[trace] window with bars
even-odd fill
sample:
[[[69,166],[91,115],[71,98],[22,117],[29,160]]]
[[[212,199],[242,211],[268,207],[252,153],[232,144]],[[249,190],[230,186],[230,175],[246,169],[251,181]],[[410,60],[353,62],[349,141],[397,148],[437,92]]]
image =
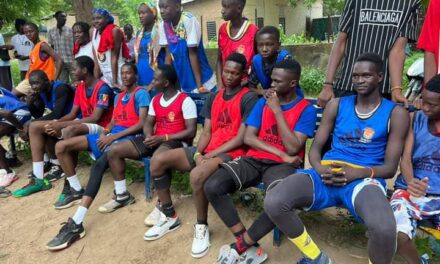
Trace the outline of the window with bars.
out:
[[[284,17],[280,17],[279,20],[279,24],[282,28],[283,33],[285,34],[286,32],[286,18]]]
[[[209,41],[218,39],[217,38],[217,30],[216,21],[208,21],[207,24],[207,36]]]
[[[257,20],[257,27],[261,29],[263,26],[264,28],[264,18],[262,17],[258,17]]]

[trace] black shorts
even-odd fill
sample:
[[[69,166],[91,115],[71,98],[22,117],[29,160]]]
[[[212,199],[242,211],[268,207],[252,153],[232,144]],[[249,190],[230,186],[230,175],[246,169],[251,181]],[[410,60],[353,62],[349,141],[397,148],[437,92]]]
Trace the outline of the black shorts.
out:
[[[184,148],[186,156],[192,169],[196,167],[196,164],[194,160],[194,155],[197,151],[197,148],[193,146],[189,147],[186,147]],[[230,156],[227,154],[222,153],[217,156],[224,162],[227,162],[232,160],[231,156]]]
[[[233,178],[237,186],[238,190],[255,186],[261,182],[263,182],[268,189],[271,184],[281,181],[288,176],[294,174],[298,168],[295,165],[286,163],[280,163],[270,160],[263,160],[250,157],[241,157],[225,163],[221,164],[221,167],[227,171]]]
[[[137,137],[131,138],[129,139],[136,149],[139,155],[139,159],[149,157],[151,157],[156,150],[160,147],[165,147],[169,149],[181,148],[185,146],[183,144],[181,141],[173,140],[166,141],[157,146],[151,148],[146,146],[143,142],[145,141],[144,137],[140,136],[141,137]]]

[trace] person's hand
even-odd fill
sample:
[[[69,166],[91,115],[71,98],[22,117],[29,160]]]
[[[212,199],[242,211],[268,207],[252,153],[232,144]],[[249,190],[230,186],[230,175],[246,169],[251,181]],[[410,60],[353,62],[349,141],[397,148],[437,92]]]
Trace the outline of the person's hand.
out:
[[[403,90],[399,89],[396,89],[391,92],[391,98],[393,102],[398,103],[403,103],[406,109],[407,108],[408,108],[409,103],[408,99],[407,99],[403,96],[401,92]]]
[[[101,135],[98,140],[97,143],[98,148],[100,151],[104,151],[106,147],[110,145],[113,141],[115,141],[114,135],[107,135],[101,134]]]
[[[19,135],[22,140],[28,142],[29,140],[29,136],[28,132],[29,130],[30,122],[28,122],[23,125],[23,129],[21,130],[19,130]]]
[[[317,105],[323,108],[325,108],[326,104],[332,99],[335,97],[332,86],[328,84],[325,84],[322,90],[318,96],[317,99]]]
[[[408,184],[408,188],[407,190],[410,194],[411,195],[415,197],[421,197],[426,195],[426,191],[427,191],[429,187],[428,183],[429,179],[430,178],[426,177],[420,180],[415,178],[413,178]]]
[[[286,154],[281,157],[285,163],[287,163],[295,165],[296,167],[300,167],[303,163],[303,161],[300,157],[296,155],[297,156],[290,156]]]
[[[202,155],[197,155],[194,160],[196,165],[197,166],[198,166],[204,163],[205,161],[204,156]]]
[[[144,143],[146,146],[151,148],[160,144],[165,141],[166,137],[164,136],[158,136],[154,135],[156,136],[150,136],[152,137],[145,138]]]
[[[201,87],[198,89],[198,93],[201,94],[205,94],[210,93],[210,90],[207,89],[203,87]]]
[[[61,135],[61,131],[62,127],[59,122],[54,121],[45,125],[45,131],[49,136],[56,137],[60,137]]]
[[[345,164],[336,163],[332,163],[324,169],[324,173],[321,174],[322,179],[323,177],[323,182],[328,185],[338,186],[341,187],[359,178],[356,177],[362,172],[359,171],[365,169],[363,168],[354,168]]]
[[[282,111],[281,108],[280,104],[279,99],[274,89],[270,89],[266,92],[265,97],[267,106],[271,109],[273,113],[276,113]]]

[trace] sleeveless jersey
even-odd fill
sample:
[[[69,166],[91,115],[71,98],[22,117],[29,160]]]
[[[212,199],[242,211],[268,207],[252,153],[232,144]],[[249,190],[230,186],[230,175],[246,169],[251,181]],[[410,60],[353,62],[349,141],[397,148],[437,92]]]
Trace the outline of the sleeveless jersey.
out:
[[[77,87],[76,91],[79,101],[79,106],[81,110],[82,118],[86,118],[92,115],[96,108],[98,100],[99,92],[100,89],[105,82],[101,80],[99,80],[93,89],[92,95],[88,98],[86,94],[86,87],[85,82],[80,82]],[[105,110],[98,123],[100,126],[105,127],[110,123],[112,117],[113,107]]]
[[[29,69],[26,75],[26,79],[29,79],[30,73],[35,70],[41,70],[45,72],[49,80],[52,81],[54,80],[56,75],[56,71],[55,60],[51,56],[44,54],[46,53],[41,52],[41,46],[46,42],[40,41],[34,47],[29,55],[30,60],[30,64]]]
[[[211,138],[209,143],[204,152],[208,153],[218,148],[235,137],[236,137],[242,123],[241,105],[241,101],[244,95],[245,95],[249,92],[249,88],[243,88],[231,99],[226,101],[223,97],[226,89],[221,89],[215,97],[211,107]],[[245,154],[245,147],[243,146],[226,153],[233,158],[236,158]]]
[[[13,93],[6,89],[2,87],[0,87],[0,109],[10,112],[14,112],[20,109],[27,110],[28,110],[27,104],[26,103],[19,100]]]
[[[274,114],[268,106],[264,106],[262,118],[262,123],[258,134],[258,138],[263,141],[267,144],[272,146],[286,153],[288,152],[283,144],[281,136],[278,134],[278,130],[276,118]],[[301,116],[304,111],[310,104],[307,100],[301,99],[297,104],[287,111],[283,111],[283,114],[286,120],[288,125],[291,129],[293,131],[297,123]],[[266,159],[281,163],[283,163],[282,158],[278,156],[271,153],[251,148],[246,155],[252,157],[259,159]],[[305,149],[302,149],[297,155],[303,159],[304,159]]]
[[[100,69],[103,75],[101,79],[107,83],[111,88],[114,82],[112,74],[111,59],[111,50],[108,50],[102,53],[98,51],[99,44],[101,39],[101,34],[95,29],[92,36],[93,36],[92,43]],[[122,45],[119,53],[118,66],[118,84],[122,86],[121,71],[122,65],[124,64],[124,60],[122,54]]]
[[[414,141],[412,159],[414,177],[418,179],[429,178],[429,182],[428,183],[430,187],[427,191],[428,194],[435,195],[440,195],[440,136],[436,136],[429,132],[429,118],[421,111],[419,111],[414,114],[413,130],[414,136]],[[407,188],[407,184],[401,174],[395,184],[396,188],[405,189]]]
[[[222,62],[224,66],[228,57],[228,56],[235,52],[243,54],[247,58],[247,63],[246,70],[250,69],[250,65],[255,54],[255,46],[254,42],[256,34],[258,31],[258,27],[248,21],[246,21],[243,29],[240,35],[235,39],[231,39],[229,30],[231,25],[230,21],[222,23],[219,29],[219,39],[218,43],[219,48],[222,52]]]
[[[335,122],[333,133],[331,149],[323,156],[323,161],[339,161],[353,164],[358,166],[367,167],[378,166],[384,164],[385,153],[389,134],[388,127],[392,112],[396,104],[386,99],[382,99],[381,104],[374,114],[369,119],[360,119],[355,112],[356,96],[340,97],[339,108]]]
[[[164,94],[161,93],[153,98],[152,106],[156,114],[155,129],[154,135],[172,135],[185,130],[186,126],[185,121],[182,110],[182,106],[184,101],[188,96],[184,93],[180,93],[175,99],[168,107],[164,107],[160,105],[160,100]]]
[[[121,92],[118,96],[117,102],[114,107],[113,114],[114,124],[115,126],[130,127],[135,125],[139,120],[139,116],[136,112],[135,105],[135,96],[138,90],[143,89],[142,87],[136,87],[130,95],[128,103],[123,106],[122,101],[123,97],[128,93],[125,91]]]

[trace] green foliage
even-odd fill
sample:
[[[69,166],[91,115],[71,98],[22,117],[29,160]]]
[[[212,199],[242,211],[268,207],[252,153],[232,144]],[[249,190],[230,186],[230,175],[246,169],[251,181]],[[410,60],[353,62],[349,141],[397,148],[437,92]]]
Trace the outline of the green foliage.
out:
[[[16,85],[20,83],[21,82],[20,73],[18,62],[18,60],[14,59],[10,61],[11,67],[11,73],[13,81],[13,84]]]
[[[318,68],[306,67],[304,67],[302,71],[301,77],[300,84],[306,95],[312,97],[317,97],[317,96],[320,92],[323,86],[324,78],[325,80],[325,75],[324,71]]]
[[[408,83],[408,79],[406,75],[407,72],[409,68],[417,59],[421,58],[425,57],[424,56],[423,52],[411,52],[411,54],[406,58],[404,66],[403,75],[403,79],[402,84],[405,90],[407,87]]]
[[[344,7],[345,1],[346,0],[323,0],[324,14],[324,15],[328,16],[329,15],[333,15],[342,13]],[[288,4],[294,8],[298,5],[299,2],[303,2],[304,4],[307,8],[311,8],[313,4],[317,2],[319,0],[288,0]]]
[[[206,43],[205,48],[212,49],[217,49],[218,47],[218,40],[216,39],[213,39],[209,40],[207,44]]]
[[[187,172],[173,171],[172,182],[172,189],[176,191],[180,192],[186,195],[192,193],[192,190],[189,177],[190,177],[189,173]]]
[[[282,30],[280,30],[281,34],[280,37],[281,43],[283,46],[301,44],[313,44],[320,43],[320,41],[315,39],[312,37],[308,37],[303,33],[298,35],[294,34],[295,35],[288,36],[285,34],[284,34]]]

